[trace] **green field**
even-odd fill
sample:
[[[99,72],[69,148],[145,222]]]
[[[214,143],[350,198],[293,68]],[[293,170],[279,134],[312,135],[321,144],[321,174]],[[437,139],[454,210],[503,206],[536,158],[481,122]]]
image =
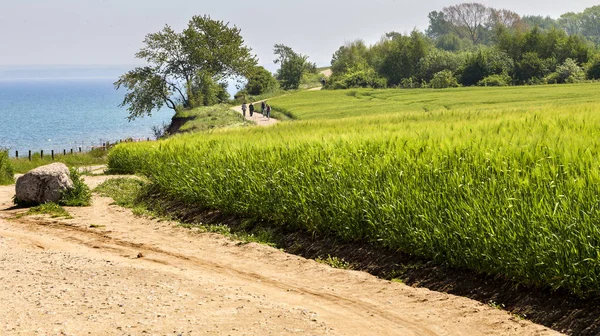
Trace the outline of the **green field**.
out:
[[[345,240],[361,240],[436,260],[457,267],[463,267],[537,286],[566,289],[579,296],[596,295],[600,286],[600,163],[597,156],[600,145],[600,84],[494,88],[467,88],[443,90],[360,90],[305,92],[270,100],[275,111],[283,111],[297,119],[268,128],[252,127],[216,130],[210,133],[182,135],[160,142],[119,145],[109,154],[109,166],[115,170],[145,174],[164,195],[195,207],[218,209],[227,214],[269,221],[275,224],[316,232],[334,234]]]

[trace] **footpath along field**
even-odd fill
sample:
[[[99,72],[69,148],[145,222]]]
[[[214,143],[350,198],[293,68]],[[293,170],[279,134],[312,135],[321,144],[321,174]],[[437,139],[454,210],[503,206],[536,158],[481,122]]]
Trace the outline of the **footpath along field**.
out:
[[[119,145],[109,155],[109,166],[117,171],[145,174],[164,196],[189,205],[309,231],[334,234],[345,240],[361,240],[461,267],[513,279],[521,283],[565,289],[578,296],[596,295],[600,286],[600,174],[598,155],[600,144],[600,84],[580,84],[556,86],[427,90],[357,90],[305,92],[270,100],[274,109],[297,120],[267,128],[242,128],[179,136],[161,142]]]

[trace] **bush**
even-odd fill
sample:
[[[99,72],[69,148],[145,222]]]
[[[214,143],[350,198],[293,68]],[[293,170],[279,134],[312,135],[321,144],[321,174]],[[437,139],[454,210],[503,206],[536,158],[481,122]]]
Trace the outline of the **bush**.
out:
[[[596,57],[586,64],[586,73],[587,79],[600,79],[600,56]]]
[[[386,85],[386,80],[383,78],[378,76],[374,68],[363,62],[354,65],[347,70],[347,72],[339,75],[335,74],[331,77],[327,85],[327,88],[338,89],[359,88],[363,87],[364,88],[368,87],[375,88],[384,88]]]
[[[70,175],[73,182],[73,189],[69,189],[63,194],[63,198],[59,202],[60,205],[69,206],[89,206],[91,203],[91,192],[89,188],[82,179],[81,175],[76,168],[70,168]]]
[[[8,157],[8,150],[0,150],[0,185],[8,185],[14,183],[14,172]]]
[[[538,82],[552,72],[552,70],[555,65],[556,61],[553,59],[544,59],[540,58],[538,54],[534,52],[530,52],[524,54],[521,60],[517,65],[516,70],[516,79],[521,83],[536,83]]]
[[[454,87],[458,87],[459,85],[457,80],[453,73],[449,70],[444,70],[435,74],[432,79],[430,83],[430,87],[437,89]]]
[[[511,81],[511,77],[505,74],[494,74],[496,75],[491,75],[486,77],[477,83],[478,86],[508,86]]]
[[[272,74],[268,70],[261,66],[258,66],[248,77],[248,82],[245,87],[244,91],[251,95],[260,95],[272,91],[276,89],[278,84],[277,81]],[[238,97],[236,94],[236,100]]]
[[[549,75],[546,79],[549,84],[574,83],[579,82],[585,79],[585,73],[583,68],[579,67],[577,63],[573,59],[567,58],[564,63],[556,68],[556,71]]]
[[[423,80],[427,82],[431,81],[436,73],[445,70],[449,70],[455,73],[464,62],[464,53],[459,54],[438,49],[434,49],[419,61],[419,77]]]

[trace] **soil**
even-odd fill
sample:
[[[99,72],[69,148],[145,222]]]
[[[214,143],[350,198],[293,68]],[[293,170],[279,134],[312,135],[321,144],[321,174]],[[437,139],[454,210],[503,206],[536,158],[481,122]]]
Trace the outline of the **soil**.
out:
[[[44,216],[15,218],[23,209],[12,208],[13,185],[0,189],[0,335],[167,335],[410,335],[558,335],[558,333],[473,300],[379,279],[363,272],[336,269],[264,245],[240,243],[222,236],[179,227],[176,223],[134,216],[129,210],[113,205],[110,198],[95,196],[91,207],[67,208],[73,219],[55,219]],[[111,177],[103,176],[87,176],[85,181],[94,186]]]
[[[246,112],[245,119],[251,121],[255,122],[256,125],[261,126],[270,126],[275,124],[279,121],[278,120],[273,118],[268,118],[262,114],[260,113],[254,112],[252,118],[250,115],[248,109]],[[233,110],[241,114],[243,113],[241,106],[242,105],[237,105],[232,107]],[[257,107],[259,107],[262,102],[267,100],[260,100],[262,101],[253,102],[253,104]],[[247,105],[249,106],[249,102]]]

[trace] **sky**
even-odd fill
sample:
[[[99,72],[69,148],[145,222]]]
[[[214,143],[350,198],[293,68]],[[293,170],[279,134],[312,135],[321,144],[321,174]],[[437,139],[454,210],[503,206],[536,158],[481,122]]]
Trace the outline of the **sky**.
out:
[[[211,18],[225,21],[240,28],[247,45],[259,56],[259,63],[271,70],[275,70],[272,51],[274,44],[282,43],[309,57],[320,66],[329,65],[333,53],[344,43],[357,39],[362,39],[369,44],[376,42],[385,32],[394,31],[408,33],[415,28],[425,30],[428,24],[427,13],[465,1],[435,0],[368,0],[145,0],[0,0],[0,67],[27,65],[101,65],[118,66],[140,64],[133,55],[141,47],[145,34],[160,31],[166,23],[181,32],[192,16],[208,14]],[[539,15],[557,17],[568,11],[582,12],[585,8],[598,4],[598,1],[584,0],[558,1],[548,0],[483,0],[479,2],[491,7],[510,9],[522,15]]]

